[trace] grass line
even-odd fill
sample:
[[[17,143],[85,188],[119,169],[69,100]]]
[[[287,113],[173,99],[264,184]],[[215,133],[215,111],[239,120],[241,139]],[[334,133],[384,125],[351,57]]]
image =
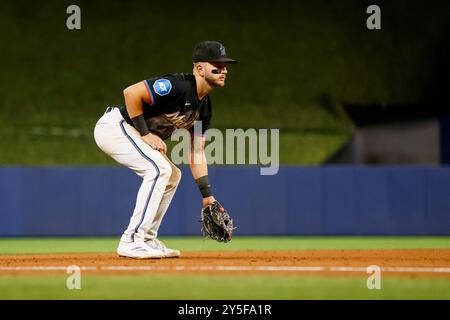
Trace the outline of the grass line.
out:
[[[236,237],[232,242],[225,244],[197,237],[161,237],[167,245],[184,251],[224,251],[247,250],[313,250],[380,249],[409,249],[450,248],[450,237],[343,237],[291,237],[281,236],[279,237]],[[115,252],[119,239],[118,237],[93,238],[89,237],[82,237],[78,238],[6,238],[0,239],[0,255],[51,253],[79,253],[102,252]]]

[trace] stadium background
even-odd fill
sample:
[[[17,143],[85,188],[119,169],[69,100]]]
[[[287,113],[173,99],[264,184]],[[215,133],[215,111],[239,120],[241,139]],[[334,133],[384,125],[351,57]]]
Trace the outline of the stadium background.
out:
[[[157,74],[191,71],[190,55],[194,44],[205,39],[216,39],[225,44],[229,55],[241,62],[230,68],[226,88],[212,92],[214,111],[212,126],[216,128],[280,128],[280,174],[274,177],[261,177],[254,166],[214,166],[211,170],[216,188],[240,227],[236,234],[236,250],[285,249],[359,249],[448,248],[450,229],[449,213],[450,172],[447,166],[323,166],[324,161],[353,135],[355,128],[342,105],[391,107],[401,105],[407,115],[409,106],[448,106],[447,98],[449,45],[445,40],[449,25],[449,5],[444,2],[378,1],[331,1],[285,2],[257,1],[241,2],[232,0],[223,5],[206,1],[77,1],[82,13],[82,30],[70,31],[66,27],[68,1],[3,1],[0,5],[0,34],[4,44],[0,53],[2,64],[0,95],[0,165],[1,233],[0,252],[4,255],[64,252],[113,252],[117,238],[97,238],[74,245],[71,239],[17,238],[27,236],[117,236],[127,222],[139,181],[130,172],[118,167],[97,149],[92,136],[93,126],[108,105],[122,105],[122,89],[135,82]],[[168,214],[163,236],[199,236],[197,196],[185,167],[183,183]],[[55,289],[58,280],[46,287],[35,278],[6,275],[0,278],[4,288],[21,283],[16,291],[2,290],[2,297],[71,298],[70,293]],[[300,289],[306,278],[298,277],[286,298],[351,298],[358,280],[339,279],[324,289],[308,278],[309,295]],[[448,298],[448,281],[420,279],[413,283],[393,278],[392,283],[403,289],[372,295],[363,290],[357,293],[366,298],[416,297],[407,289],[419,285],[424,297]],[[180,246],[184,250],[231,250],[209,243],[197,244],[189,238],[167,238],[168,243]],[[366,28],[366,7],[377,3],[382,9],[382,30],[371,31]],[[417,238],[363,238],[299,238],[306,235],[421,235]],[[155,298],[203,298],[201,294],[173,290]],[[272,291],[263,297],[275,298],[286,279],[273,278]],[[255,276],[242,297],[250,297],[263,279]],[[103,291],[80,294],[78,298],[104,298],[108,288]],[[270,238],[262,238],[254,246],[247,236],[274,235]],[[166,279],[146,277],[141,283],[156,281],[164,288]],[[143,288],[136,297],[149,297]],[[276,236],[290,235],[292,243]],[[69,240],[70,246],[53,248]],[[340,246],[347,239],[352,245]]]

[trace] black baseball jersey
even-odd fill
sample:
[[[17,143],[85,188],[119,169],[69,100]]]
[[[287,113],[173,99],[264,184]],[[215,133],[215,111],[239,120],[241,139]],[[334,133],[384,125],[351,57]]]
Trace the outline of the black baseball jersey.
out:
[[[210,97],[207,95],[201,100],[198,99],[195,77],[191,74],[178,73],[164,75],[160,77],[151,78],[144,81],[150,98],[150,103],[143,104],[143,114],[148,126],[150,132],[156,134],[164,140],[170,137],[175,129],[181,128],[193,130],[194,121],[202,121],[202,135],[208,129],[212,114]],[[126,122],[133,126],[132,122],[124,105],[120,110]]]

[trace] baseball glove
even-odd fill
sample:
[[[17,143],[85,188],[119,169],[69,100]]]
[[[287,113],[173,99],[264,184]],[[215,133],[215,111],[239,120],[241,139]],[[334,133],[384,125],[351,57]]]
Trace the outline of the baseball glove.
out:
[[[202,229],[203,235],[219,242],[228,242],[231,240],[233,231],[235,229],[233,226],[233,222],[227,211],[220,205],[218,201],[214,201],[213,203],[209,205],[202,208],[201,213],[201,217]]]

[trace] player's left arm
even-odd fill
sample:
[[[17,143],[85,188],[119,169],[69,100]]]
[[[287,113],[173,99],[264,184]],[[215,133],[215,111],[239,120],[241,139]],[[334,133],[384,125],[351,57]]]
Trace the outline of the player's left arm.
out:
[[[202,203],[203,207],[213,203],[215,199],[212,193],[211,185],[210,185],[208,177],[208,170],[206,158],[204,150],[205,146],[205,138],[202,136],[193,136],[192,141],[191,148],[191,152],[189,156],[189,162],[192,175],[197,184],[199,188],[203,198]]]

